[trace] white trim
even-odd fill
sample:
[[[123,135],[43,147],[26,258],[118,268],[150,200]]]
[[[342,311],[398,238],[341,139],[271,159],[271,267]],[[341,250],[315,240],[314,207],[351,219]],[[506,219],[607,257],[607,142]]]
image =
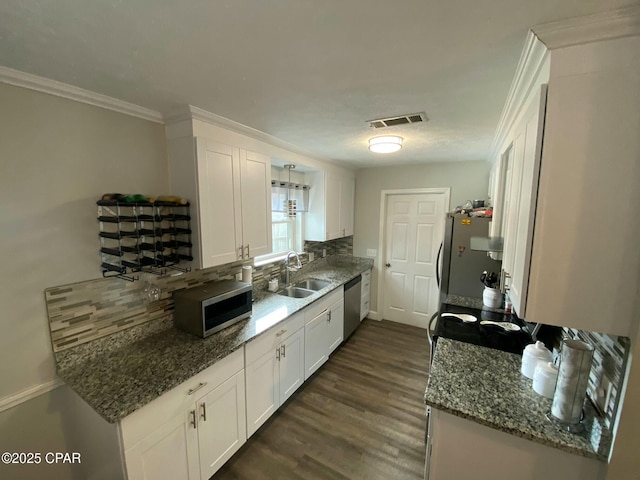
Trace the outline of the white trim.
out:
[[[491,144],[489,160],[493,162],[501,153],[502,145],[523,105],[532,89],[536,86],[536,80],[539,74],[547,64],[549,57],[548,50],[531,29],[527,35],[522,53],[502,112]]]
[[[0,412],[7,410],[27,401],[53,390],[63,385],[64,383],[61,379],[57,378],[47,382],[33,386],[21,391],[0,399]]]
[[[378,312],[376,311],[370,310],[366,317],[368,319],[379,321],[381,321],[382,320],[378,314]]]
[[[207,111],[198,107],[192,105],[188,105],[164,117],[164,122],[168,126],[182,122],[186,120],[192,121],[197,120],[216,126],[235,133],[247,136],[255,140],[263,142],[315,160],[337,166],[351,171],[355,167],[341,165],[330,159],[318,156],[302,149],[297,146],[266,133],[227,118]]]
[[[45,93],[83,103],[114,111],[158,123],[163,123],[163,117],[160,112],[143,107],[114,98],[60,82],[16,70],[6,67],[0,66],[0,82]]]
[[[374,312],[370,310],[369,317],[380,320],[384,318],[384,298],[383,294],[384,288],[384,277],[386,242],[386,218],[387,212],[386,204],[388,195],[409,194],[443,194],[445,199],[444,206],[445,214],[450,208],[450,197],[451,187],[442,187],[438,188],[399,189],[381,190],[381,196],[379,226],[379,238],[378,243],[379,247],[377,260],[374,264],[374,268],[378,268],[377,275],[378,280],[377,293],[377,304],[379,311]]]
[[[549,49],[553,49],[628,36],[640,35],[640,6],[631,6],[605,12],[539,25],[532,28],[533,32]]]

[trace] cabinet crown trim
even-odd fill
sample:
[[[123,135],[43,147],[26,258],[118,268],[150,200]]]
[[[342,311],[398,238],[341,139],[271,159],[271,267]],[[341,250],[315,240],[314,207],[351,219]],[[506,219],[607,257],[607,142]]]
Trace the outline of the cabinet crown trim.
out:
[[[553,49],[593,42],[619,38],[629,36],[640,35],[640,6],[635,5],[586,16],[538,25],[532,28],[533,32],[545,45],[549,49]]]

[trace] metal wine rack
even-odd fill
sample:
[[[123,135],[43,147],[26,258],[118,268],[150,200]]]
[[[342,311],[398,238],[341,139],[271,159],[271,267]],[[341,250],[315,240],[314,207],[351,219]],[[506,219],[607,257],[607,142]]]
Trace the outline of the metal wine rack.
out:
[[[104,277],[116,277],[131,281],[138,279],[132,273],[143,271],[163,275],[170,269],[186,272],[191,269],[178,266],[181,262],[189,262],[193,260],[190,221],[189,204],[179,204],[167,202],[128,202],[112,200],[107,201],[99,200],[97,204],[99,229],[101,268]]]

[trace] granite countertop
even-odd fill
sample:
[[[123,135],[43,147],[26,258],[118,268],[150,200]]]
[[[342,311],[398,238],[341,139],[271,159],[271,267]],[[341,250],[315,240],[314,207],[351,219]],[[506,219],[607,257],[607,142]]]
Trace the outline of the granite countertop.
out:
[[[550,410],[552,401],[539,395],[532,390],[532,381],[520,374],[521,356],[444,338],[440,338],[437,343],[425,396],[425,403],[440,410],[513,435],[572,453],[606,462],[611,448],[611,433],[597,414],[589,401],[585,402],[585,431],[580,434],[570,433],[546,419],[546,415]]]
[[[280,322],[373,266],[373,260],[354,257],[347,259],[343,257],[333,261],[311,264],[296,275],[296,281],[311,278],[330,280],[330,285],[306,298],[293,298],[262,291],[256,296],[251,317],[203,339],[181,331],[174,328],[171,319],[149,322],[127,330],[56,354],[58,375],[95,410],[110,423],[116,422],[240,348],[247,342],[276,326]]]

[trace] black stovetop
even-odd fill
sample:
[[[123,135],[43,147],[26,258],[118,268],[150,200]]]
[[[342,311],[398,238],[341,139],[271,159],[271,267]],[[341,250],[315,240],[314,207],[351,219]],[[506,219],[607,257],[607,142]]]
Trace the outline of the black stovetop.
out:
[[[478,320],[472,323],[466,323],[456,318],[439,316],[434,333],[434,341],[438,342],[437,337],[442,337],[517,354],[521,355],[526,345],[532,343],[532,338],[528,331],[526,324],[515,315],[496,312],[451,304],[443,303],[440,308],[440,313],[464,313],[474,315]],[[480,324],[480,320],[489,320],[499,322],[514,322],[523,328],[516,332],[506,331],[500,327]]]

